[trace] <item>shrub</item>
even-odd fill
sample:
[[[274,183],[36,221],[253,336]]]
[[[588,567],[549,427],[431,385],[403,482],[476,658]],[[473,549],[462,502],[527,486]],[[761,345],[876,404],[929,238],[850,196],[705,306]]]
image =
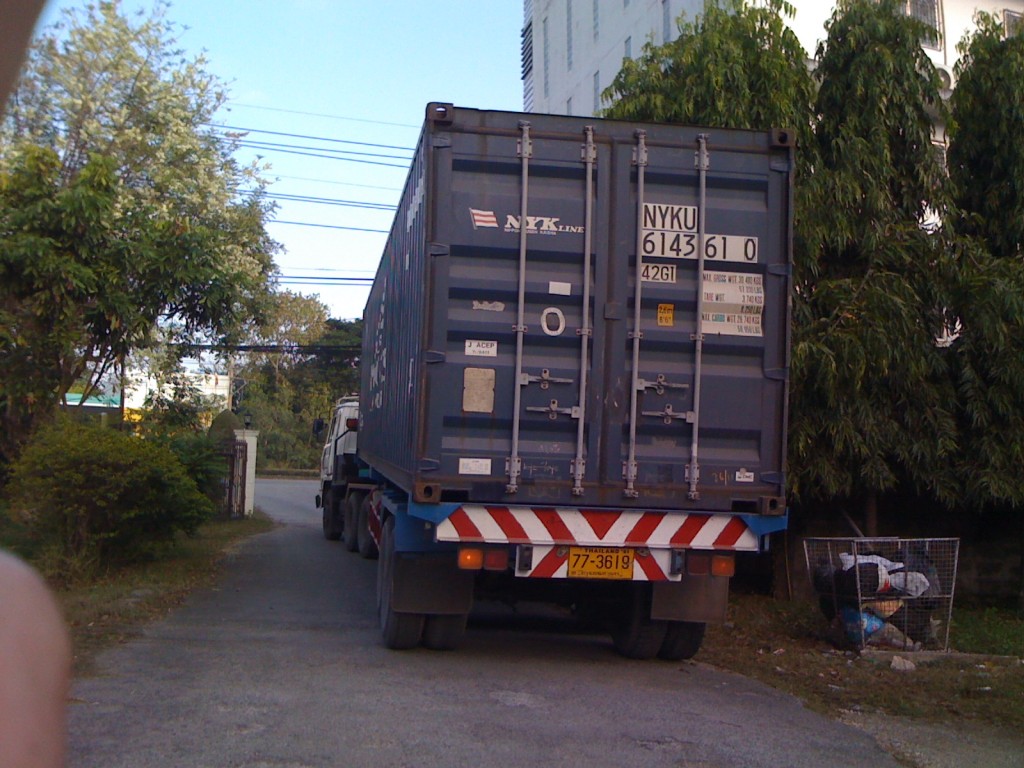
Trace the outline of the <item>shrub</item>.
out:
[[[172,542],[176,533],[194,534],[200,524],[213,515],[213,504],[197,488],[180,461],[168,447],[104,427],[62,419],[36,433],[13,466],[9,493],[11,513],[21,522],[38,546],[38,567],[52,577],[68,581],[94,576],[108,567],[149,557]]]
[[[166,444],[179,460],[199,491],[210,500],[215,507],[223,502],[225,494],[225,483],[227,476],[228,463],[221,446],[214,440],[203,434],[178,434],[164,439]]]

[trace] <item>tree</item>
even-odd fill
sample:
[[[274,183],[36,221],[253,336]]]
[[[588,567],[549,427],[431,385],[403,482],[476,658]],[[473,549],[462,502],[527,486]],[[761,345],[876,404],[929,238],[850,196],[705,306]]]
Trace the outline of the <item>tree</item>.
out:
[[[269,211],[256,169],[240,167],[231,157],[237,138],[220,134],[208,124],[226,96],[217,79],[205,71],[203,58],[187,61],[177,47],[174,25],[165,18],[166,6],[159,6],[150,17],[129,21],[115,1],[66,12],[64,21],[38,39],[0,126],[0,416],[0,462],[10,458],[39,421],[79,382],[87,394],[133,351],[147,346],[158,323],[175,328],[180,340],[229,334],[256,311],[272,270],[275,245],[263,228]]]
[[[945,179],[932,140],[932,115],[943,113],[938,76],[919,42],[928,29],[902,13],[902,5],[888,0],[852,0],[840,3],[827,26],[827,39],[818,49],[815,76],[818,81],[815,161],[799,226],[792,373],[791,463],[794,492],[811,499],[859,499],[867,512],[869,533],[876,533],[875,504],[879,494],[907,487],[950,503],[958,497],[955,475],[948,470],[956,448],[955,398],[938,340],[947,332],[949,299],[942,266],[949,266],[940,240],[923,226],[931,211],[945,211]]]
[[[975,16],[976,30],[957,45],[961,57],[956,69],[957,86],[950,99],[952,118],[949,135],[948,167],[956,202],[963,215],[959,223],[961,232],[982,237],[991,254],[1002,257],[1020,257],[1024,252],[1024,104],[1024,33],[1005,38],[1002,21],[990,14],[980,13]]]
[[[813,84],[806,66],[807,54],[782,17],[796,13],[792,5],[784,0],[769,0],[761,7],[752,7],[740,0],[726,0],[722,3],[707,1],[702,15],[692,22],[679,21],[679,37],[660,46],[646,43],[640,58],[624,60],[622,69],[602,96],[611,103],[604,115],[613,118],[753,129],[786,128],[797,131],[798,144],[807,144],[810,136],[810,108],[813,101]]]

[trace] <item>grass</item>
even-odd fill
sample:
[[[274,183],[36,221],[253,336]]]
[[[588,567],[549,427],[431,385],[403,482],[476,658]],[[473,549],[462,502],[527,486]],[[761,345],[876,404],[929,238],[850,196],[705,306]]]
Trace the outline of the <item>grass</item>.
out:
[[[896,671],[891,667],[893,653],[859,653],[837,649],[830,643],[827,623],[815,604],[796,602],[779,602],[763,596],[734,595],[727,624],[710,628],[698,660],[757,679],[803,699],[810,708],[834,716],[849,710],[907,716],[935,722],[970,720],[1018,732],[1024,729],[1024,631],[1024,620],[1013,612],[990,609],[955,609],[950,643],[956,654],[897,654],[916,662],[914,671]]]
[[[243,539],[274,528],[274,522],[258,512],[252,518],[228,521],[212,521],[203,525],[195,537],[179,537],[175,546],[159,559],[114,570],[95,582],[57,589],[56,593],[71,632],[76,674],[86,674],[91,670],[94,657],[100,650],[128,640],[138,635],[142,626],[165,615],[181,603],[195,589],[212,583],[225,556]],[[30,549],[16,539],[17,530],[0,527],[0,543],[26,557],[31,557]]]

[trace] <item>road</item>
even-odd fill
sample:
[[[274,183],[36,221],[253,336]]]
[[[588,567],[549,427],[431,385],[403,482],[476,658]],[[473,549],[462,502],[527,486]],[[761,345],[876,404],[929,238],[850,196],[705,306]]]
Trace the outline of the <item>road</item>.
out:
[[[322,538],[318,511],[313,508],[315,482],[260,480],[255,504],[284,525],[243,543],[229,558],[217,587],[196,593],[172,616],[148,627],[140,638],[100,655],[95,676],[75,680],[70,718],[69,757],[70,767],[230,766],[234,768],[316,768],[334,766],[532,766],[736,768],[826,766],[893,768],[898,764],[864,733],[808,711],[796,700],[753,681],[696,663],[638,662],[616,657],[606,637],[575,633],[556,620],[492,610],[473,614],[462,650],[390,652],[380,645],[374,606],[375,565]]]

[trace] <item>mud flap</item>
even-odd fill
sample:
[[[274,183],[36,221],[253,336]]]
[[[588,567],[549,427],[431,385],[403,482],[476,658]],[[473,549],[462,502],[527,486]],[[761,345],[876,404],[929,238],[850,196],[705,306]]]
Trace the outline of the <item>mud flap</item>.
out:
[[[720,623],[725,620],[728,601],[729,578],[724,576],[695,576],[683,575],[681,582],[660,582],[653,584],[651,618],[655,620]]]
[[[392,596],[392,607],[396,612],[434,614],[468,614],[472,605],[475,572],[458,570],[453,553],[447,556],[399,555],[395,564],[394,590]]]

